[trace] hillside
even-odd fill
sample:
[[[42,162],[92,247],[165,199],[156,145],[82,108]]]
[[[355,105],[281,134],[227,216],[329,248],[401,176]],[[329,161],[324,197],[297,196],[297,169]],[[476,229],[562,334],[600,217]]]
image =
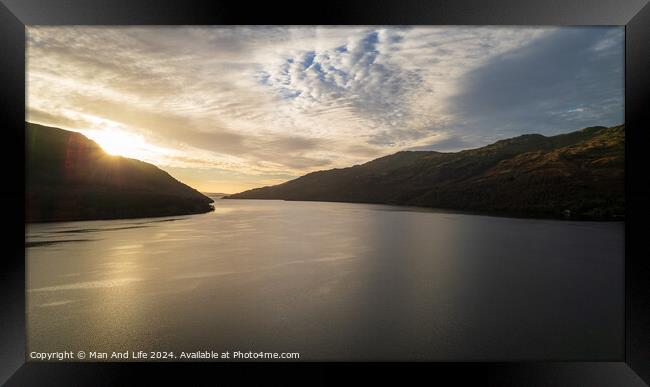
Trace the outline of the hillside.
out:
[[[525,216],[583,219],[622,219],[624,215],[624,126],[609,127],[592,127],[570,133],[548,137],[537,134],[525,135],[500,141],[484,147],[452,153],[428,151],[408,151],[400,152],[352,167],[315,172],[275,186],[253,189],[225,197],[229,199],[272,199],[377,203],[421,206],[445,209]]]
[[[27,166],[26,171],[26,222],[128,218],[165,216],[200,213],[213,210],[213,200],[175,179],[152,164],[133,159],[110,155],[103,151],[99,145],[78,133],[30,123],[26,123]]]

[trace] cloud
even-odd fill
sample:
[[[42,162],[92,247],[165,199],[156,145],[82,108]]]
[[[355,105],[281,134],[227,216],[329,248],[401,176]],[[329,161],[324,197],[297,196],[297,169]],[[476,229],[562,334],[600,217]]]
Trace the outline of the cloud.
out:
[[[357,114],[390,127],[396,127],[402,124],[402,119],[409,113],[409,94],[417,90],[423,81],[416,70],[404,69],[390,61],[389,48],[390,44],[400,42],[402,38],[396,31],[379,30],[371,30],[354,39],[349,39],[345,44],[322,51],[309,50],[296,53],[273,68],[263,70],[258,73],[260,83],[271,88],[276,95],[292,104],[296,110],[317,115],[324,110],[328,112],[339,110],[346,111],[351,114]]]
[[[435,139],[433,143],[425,145],[417,146],[413,147],[407,150],[418,151],[427,151],[450,152],[458,151],[464,149],[472,148],[473,142],[462,135],[441,135],[439,139]]]
[[[106,27],[74,26],[61,27],[29,26],[27,35],[28,119],[88,133],[119,131],[142,138],[143,159],[182,172],[191,167],[206,181],[227,181],[225,173],[257,175],[261,181],[269,181],[268,175],[295,176],[326,167],[344,167],[404,149],[454,150],[483,145],[497,139],[526,132],[550,133],[621,122],[623,113],[623,28],[615,27],[526,28],[520,27],[291,27],[273,26],[251,27]]]
[[[539,132],[548,134],[562,132],[592,125],[611,125],[623,122],[624,75],[623,28],[586,27],[561,29],[533,41],[526,47],[494,57],[486,64],[468,72],[460,83],[461,91],[448,100],[448,106],[462,125],[473,132],[501,130],[505,134]]]

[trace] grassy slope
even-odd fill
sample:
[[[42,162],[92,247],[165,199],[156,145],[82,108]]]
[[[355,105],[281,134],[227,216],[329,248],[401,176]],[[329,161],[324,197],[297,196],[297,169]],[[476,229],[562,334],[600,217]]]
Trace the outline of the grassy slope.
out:
[[[227,198],[308,200],[399,204],[527,216],[566,217],[570,213],[570,218],[596,219],[616,219],[624,217],[624,126],[610,127],[592,127],[566,134],[549,137],[538,135],[525,135],[497,142],[481,148],[452,153],[422,151],[414,152],[400,152],[349,168],[315,172],[279,185],[255,189],[232,195]]]

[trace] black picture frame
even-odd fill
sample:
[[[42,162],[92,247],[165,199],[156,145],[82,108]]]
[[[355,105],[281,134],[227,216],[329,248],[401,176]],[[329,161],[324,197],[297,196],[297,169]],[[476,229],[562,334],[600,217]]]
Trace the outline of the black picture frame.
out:
[[[391,376],[403,381],[405,376],[413,372],[421,373],[432,381],[447,380],[446,385],[467,384],[505,386],[642,386],[650,383],[650,248],[645,239],[644,224],[649,214],[650,185],[646,168],[650,153],[644,149],[648,146],[648,117],[650,109],[650,7],[647,0],[564,0],[536,1],[529,0],[439,1],[394,0],[377,2],[333,1],[312,6],[288,3],[254,2],[143,0],[102,1],[98,0],[0,0],[0,118],[4,148],[0,153],[4,178],[0,190],[5,211],[2,218],[4,225],[0,279],[0,382],[11,386],[90,385],[129,385],[144,381],[153,385],[152,378],[165,381],[179,378],[187,385],[197,385],[191,379],[207,377],[205,384],[216,384],[225,375],[244,379],[253,376],[269,381],[283,372],[310,371],[309,379],[296,379],[304,384],[320,381],[338,382],[340,377],[332,372],[336,367],[359,372],[363,382],[370,376]],[[25,25],[131,25],[234,24],[437,25],[626,25],[625,80],[626,164],[625,282],[626,292],[625,315],[625,357],[613,362],[419,363],[414,364],[326,363],[147,363],[133,364],[105,363],[38,363],[25,361],[24,157],[25,87]],[[292,380],[283,375],[283,384]]]

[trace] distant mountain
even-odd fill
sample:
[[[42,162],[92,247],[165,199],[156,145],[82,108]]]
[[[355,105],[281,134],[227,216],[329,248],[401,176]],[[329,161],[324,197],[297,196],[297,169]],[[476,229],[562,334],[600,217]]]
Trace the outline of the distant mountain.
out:
[[[520,216],[551,217],[578,219],[622,219],[624,215],[624,149],[625,131],[623,125],[612,127],[590,127],[576,132],[548,137],[536,133],[499,141],[484,147],[452,153],[429,151],[403,151],[352,167],[314,172],[282,184],[249,190],[225,197],[229,199],[271,199],[375,203],[419,206]]]
[[[205,195],[212,198],[217,199],[223,198],[224,196],[228,196],[228,194],[224,193],[205,192],[201,192]]]
[[[97,144],[79,133],[30,123],[26,123],[27,168],[26,197],[27,204],[26,215],[27,222],[126,218],[164,216],[201,213],[213,210],[212,199],[175,179],[152,164],[129,158],[109,155]]]

